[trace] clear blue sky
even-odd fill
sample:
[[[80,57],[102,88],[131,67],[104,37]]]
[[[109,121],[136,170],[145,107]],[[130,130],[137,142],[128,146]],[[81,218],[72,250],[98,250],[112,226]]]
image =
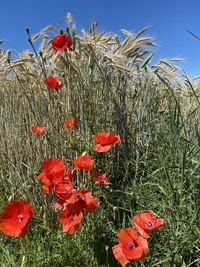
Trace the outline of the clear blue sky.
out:
[[[0,39],[8,40],[3,47],[10,48],[15,48],[20,51],[29,47],[26,39],[25,28],[29,27],[33,33],[36,33],[48,25],[57,25],[60,18],[64,16],[67,12],[71,12],[79,29],[84,28],[88,29],[91,20],[97,20],[100,31],[119,33],[120,28],[124,28],[134,32],[139,30],[143,26],[150,25],[149,33],[154,37],[159,46],[156,58],[165,57],[183,57],[186,61],[183,66],[188,75],[200,75],[200,41],[189,35],[185,30],[188,29],[196,34],[200,36],[200,0],[107,0],[28,0],[0,0]]]

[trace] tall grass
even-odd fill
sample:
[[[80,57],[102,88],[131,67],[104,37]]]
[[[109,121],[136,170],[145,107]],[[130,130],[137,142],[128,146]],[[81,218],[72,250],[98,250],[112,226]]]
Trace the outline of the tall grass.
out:
[[[69,13],[66,22],[74,42],[74,50],[62,52],[55,55],[52,51],[50,41],[55,32],[52,27],[48,27],[28,41],[34,46],[35,39],[40,38],[41,46],[38,53],[27,51],[18,54],[17,59],[8,51],[0,50],[0,156],[0,207],[4,206],[8,199],[24,198],[32,204],[37,212],[31,224],[29,234],[21,240],[0,235],[0,266],[39,267],[50,266],[119,266],[110,249],[116,244],[116,234],[119,229],[130,225],[130,217],[140,210],[151,209],[166,220],[166,224],[164,228],[154,233],[150,245],[149,255],[141,262],[133,262],[131,266],[170,266],[200,266],[200,232],[199,228],[200,212],[200,160],[200,131],[198,122],[200,117],[200,102],[198,88],[188,77],[179,75],[177,66],[173,65],[173,60],[163,59],[153,65],[151,61],[153,56],[153,43],[151,37],[144,36],[146,28],[135,34],[122,30],[124,37],[97,32],[95,22],[91,24],[90,34],[83,30],[80,35],[76,33],[76,28]],[[99,191],[95,189],[100,201],[98,209],[86,219],[75,236],[69,236],[63,233],[57,220],[57,215],[54,209],[52,197],[44,195],[36,176],[40,171],[40,165],[43,160],[50,157],[58,157],[70,162],[81,152],[92,149],[92,135],[101,130],[106,131],[114,131],[121,136],[121,143],[108,154],[97,158],[97,165],[108,173],[112,185]],[[59,95],[53,92],[48,92],[44,84],[45,75],[51,74],[61,77],[64,83],[64,87]],[[72,115],[79,120],[78,128],[72,133],[65,130],[63,126],[64,120]],[[30,127],[36,124],[48,125],[49,129],[45,135],[35,136],[30,131]]]

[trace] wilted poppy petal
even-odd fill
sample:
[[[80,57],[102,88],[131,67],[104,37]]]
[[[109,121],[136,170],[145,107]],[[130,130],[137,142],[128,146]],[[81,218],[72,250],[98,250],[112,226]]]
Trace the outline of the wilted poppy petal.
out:
[[[100,173],[97,169],[95,169],[91,171],[91,175],[95,180],[95,184],[103,184],[108,185],[112,184],[107,180],[107,173],[102,173],[104,174]]]

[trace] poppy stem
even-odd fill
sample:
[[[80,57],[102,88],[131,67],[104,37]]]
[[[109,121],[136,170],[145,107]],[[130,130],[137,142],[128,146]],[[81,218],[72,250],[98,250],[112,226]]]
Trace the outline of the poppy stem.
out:
[[[122,210],[132,213],[132,210],[127,209],[122,207],[116,206],[115,206],[111,203],[110,203],[104,193],[100,187],[100,191],[102,195],[102,196],[107,204],[111,207],[112,207],[112,208],[114,211],[119,209]]]

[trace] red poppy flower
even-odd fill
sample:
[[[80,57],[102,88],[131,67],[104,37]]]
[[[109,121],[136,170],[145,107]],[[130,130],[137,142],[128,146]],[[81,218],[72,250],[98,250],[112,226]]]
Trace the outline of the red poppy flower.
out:
[[[101,174],[103,173],[100,173],[97,169],[93,169],[91,172],[91,176],[95,179],[95,184],[103,184],[108,185],[112,184],[107,180],[107,173]]]
[[[71,49],[71,47],[73,43],[71,37],[65,34],[60,34],[53,38],[52,42],[52,46],[53,48],[56,52],[60,50]]]
[[[163,226],[165,222],[164,221],[163,219],[157,218],[156,217],[150,210],[146,210],[137,215],[132,218],[132,221],[136,227],[136,228],[141,235],[145,238],[148,238],[151,232],[152,231],[159,228]]]
[[[33,126],[31,127],[31,131],[34,133],[39,134],[43,133],[47,128],[46,126],[38,125],[37,126]]]
[[[66,200],[70,198],[72,194],[73,187],[72,183],[66,182],[61,182],[55,185],[55,194],[58,198],[58,199],[62,200]]]
[[[56,185],[55,186],[55,193],[58,198],[57,202],[53,204],[56,209],[59,209],[64,205],[66,200],[70,199],[74,190],[72,182],[72,180],[74,176],[72,173],[72,167],[69,167],[67,171],[67,174],[63,177],[62,182],[61,182]],[[44,189],[43,190],[44,192]]]
[[[74,190],[70,199],[67,200],[66,204],[67,206],[69,202],[70,203],[74,205],[80,209],[82,210],[84,209],[89,213],[93,212],[96,208],[98,204],[98,198],[96,198],[92,196],[92,192],[88,190]]]
[[[72,118],[67,120],[64,122],[64,126],[69,129],[72,129],[74,126],[76,122],[76,120],[73,116]]]
[[[1,215],[0,216],[0,231],[1,231],[5,234],[14,237],[22,237],[26,235],[30,218],[31,217],[33,216],[34,211],[32,206],[24,200],[19,200],[17,201],[12,201],[6,205]]]
[[[84,154],[86,155],[82,155],[78,157],[73,161],[74,165],[77,170],[86,170],[86,171],[91,169],[94,163],[94,161],[89,154]]]
[[[51,180],[53,179],[55,183],[60,181],[60,179],[62,179],[66,170],[66,167],[64,161],[62,159],[54,158],[50,158],[48,159],[43,161],[41,165],[42,168],[45,173],[46,176]]]
[[[60,79],[60,78],[52,76],[49,76],[48,78],[44,80],[45,85],[49,87],[50,88],[55,89],[59,94],[59,89],[63,87],[63,85]]]
[[[41,174],[37,176],[39,180],[43,183],[43,191],[47,193],[50,193],[52,190],[55,184],[56,184],[62,181],[62,179],[66,170],[66,167],[64,161],[60,159],[54,158],[49,158],[51,159],[44,160],[42,163],[42,168],[43,170]]]
[[[78,229],[80,223],[83,217],[83,214],[81,210],[75,206],[70,204],[62,210],[59,217],[59,221],[63,226],[63,231],[69,234],[74,234]]]
[[[100,132],[93,136],[93,140],[98,144],[92,149],[96,152],[106,152],[110,150],[112,146],[112,145],[116,144],[120,142],[120,136],[115,134],[115,133],[104,132]]]
[[[116,259],[123,265],[125,265],[130,262],[130,260],[134,259],[138,259],[138,260],[142,259],[147,255],[148,251],[148,245],[147,240],[143,238],[144,237],[138,235],[134,229],[130,227],[131,228],[126,228],[119,231],[118,236],[120,243],[112,248],[113,253]]]

